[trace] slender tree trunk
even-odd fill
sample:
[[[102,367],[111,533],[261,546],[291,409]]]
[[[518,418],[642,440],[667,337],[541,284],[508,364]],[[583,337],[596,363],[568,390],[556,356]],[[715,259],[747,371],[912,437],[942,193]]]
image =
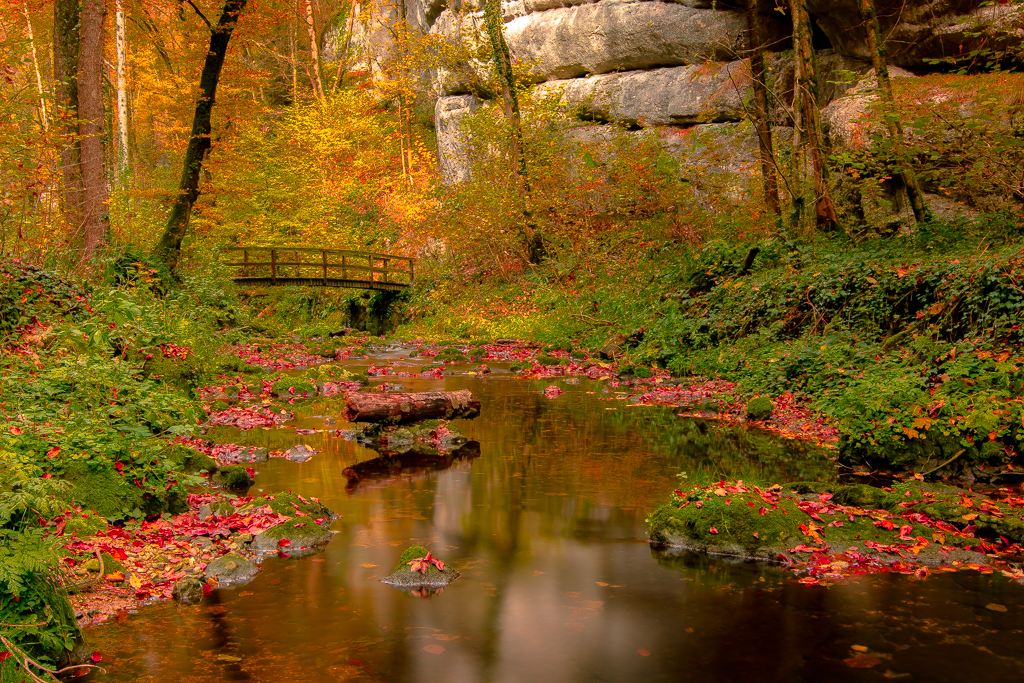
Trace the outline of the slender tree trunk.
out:
[[[800,227],[803,217],[805,187],[803,137],[803,102],[802,75],[800,51],[800,44],[797,38],[798,29],[794,24],[794,38],[793,43],[794,59],[793,116],[794,127],[790,165],[790,179],[789,183],[791,208],[790,225],[795,229]]]
[[[485,0],[485,22],[501,89],[504,115],[509,120],[512,131],[510,152],[517,164],[517,175],[524,201],[523,214],[525,221],[524,237],[529,263],[538,263],[543,260],[545,253],[543,237],[535,227],[532,220],[531,199],[532,194],[527,165],[525,146],[523,141],[520,110],[510,52],[502,30],[500,0]]]
[[[929,216],[918,181],[910,168],[905,165],[903,154],[903,131],[898,119],[893,92],[875,8],[874,0],[858,0],[861,17],[867,31],[868,45],[872,56],[878,87],[884,106],[883,111],[894,152],[901,166],[900,172],[907,196],[915,216],[916,221],[921,222]]]
[[[799,43],[798,57],[801,69],[800,85],[802,92],[802,102],[805,143],[810,154],[814,176],[816,200],[816,215],[819,228],[829,230],[837,228],[839,224],[837,213],[830,192],[827,169],[825,165],[824,140],[821,130],[820,113],[818,106],[818,88],[813,46],[811,42],[810,18],[803,0],[791,0],[794,25],[794,44]]]
[[[115,0],[115,9],[116,40],[117,108],[118,130],[117,176],[119,184],[124,182],[127,175],[129,166],[128,151],[128,114],[126,76],[127,62],[125,17],[123,7],[122,0]]]
[[[318,43],[315,28],[313,9],[311,0],[305,0],[305,22],[309,39],[313,71],[312,77],[314,91],[319,100],[324,101],[324,93]]]
[[[78,0],[54,0],[54,70],[56,113],[64,138],[60,151],[63,186],[62,193],[62,207],[65,221],[72,229],[72,234],[76,234],[82,228],[83,212],[83,191],[81,169],[81,152],[78,121],[78,56],[80,44],[80,9]]]
[[[775,216],[781,215],[781,210],[775,166],[771,124],[769,119],[766,77],[766,71],[763,54],[763,38],[757,0],[746,0],[746,8],[748,27],[748,45],[750,56],[753,85],[755,128],[759,141],[763,190],[766,205]]]
[[[84,192],[84,205],[83,246],[80,256],[80,264],[84,266],[92,261],[106,238],[108,225],[107,186],[104,151],[103,53],[104,43],[103,25],[106,12],[105,0],[82,0],[81,45],[78,64],[79,70],[79,105],[82,173]]]
[[[349,13],[347,34],[337,72],[334,84],[332,88],[332,93],[336,91],[342,85],[344,74],[348,64],[348,56],[354,28],[357,5],[357,0],[352,0]]]
[[[192,209],[200,194],[199,183],[203,161],[211,146],[211,118],[217,87],[224,62],[230,38],[240,15],[247,4],[247,0],[225,0],[221,17],[216,26],[211,29],[210,44],[200,79],[200,96],[196,104],[191,133],[185,155],[179,189],[163,233],[154,249],[154,256],[162,261],[171,273],[175,273],[180,257],[181,244],[187,232]]]
[[[27,4],[23,2],[23,12],[25,17],[27,30],[27,35],[30,44],[32,60],[36,80],[37,92],[39,99],[40,122],[44,130],[49,130],[48,119],[45,104],[44,93],[34,37],[34,32]]]

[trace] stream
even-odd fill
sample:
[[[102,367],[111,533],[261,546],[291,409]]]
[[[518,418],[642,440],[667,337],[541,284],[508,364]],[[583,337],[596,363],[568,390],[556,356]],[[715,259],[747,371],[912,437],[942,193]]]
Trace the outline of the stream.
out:
[[[305,464],[274,458],[259,467],[253,494],[288,491],[318,498],[341,516],[331,528],[338,532],[324,551],[303,558],[266,558],[259,574],[248,584],[216,589],[196,607],[161,601],[85,632],[109,673],[89,675],[92,681],[444,682],[641,681],[1018,681],[1024,679],[1024,587],[997,574],[933,574],[924,580],[893,574],[862,576],[834,586],[804,586],[778,567],[651,550],[645,519],[678,485],[677,473],[798,480],[827,479],[834,468],[823,452],[742,429],[677,416],[669,408],[633,406],[601,382],[560,378],[534,381],[518,380],[495,363],[492,375],[466,376],[467,364],[442,380],[380,378],[410,391],[469,388],[482,403],[481,417],[452,424],[480,446],[442,471],[421,467],[350,483],[342,471],[377,454],[335,434],[344,424],[342,398],[295,406],[297,427],[319,431],[299,437],[292,429],[210,430],[208,439],[281,449],[303,442],[321,451]],[[407,546],[421,544],[462,573],[460,579],[432,597],[415,597],[379,582]],[[374,364],[394,362],[415,373],[427,361],[409,360],[404,350],[373,356]],[[566,393],[549,400],[540,391],[553,383]]]

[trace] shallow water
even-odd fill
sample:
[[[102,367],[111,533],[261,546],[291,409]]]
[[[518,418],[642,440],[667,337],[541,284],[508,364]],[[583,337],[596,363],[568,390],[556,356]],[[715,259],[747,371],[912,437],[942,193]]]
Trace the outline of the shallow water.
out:
[[[342,470],[378,454],[331,434],[322,416],[338,416],[341,402],[321,401],[299,409],[298,426],[326,430],[302,437],[289,430],[213,431],[211,438],[281,448],[304,442],[323,451],[302,465],[275,458],[260,468],[254,493],[289,490],[317,498],[343,516],[332,526],[339,533],[322,553],[299,559],[267,558],[259,575],[247,585],[217,589],[198,607],[160,603],[86,633],[110,673],[90,678],[105,681],[408,681],[485,682],[710,680],[715,681],[1019,681],[1024,675],[1024,587],[996,575],[942,574],[920,581],[899,574],[863,577],[833,587],[803,586],[776,568],[691,556],[671,557],[649,549],[644,518],[678,486],[677,472],[739,476],[751,473],[784,480],[827,478],[830,468],[823,456],[764,436],[677,417],[669,409],[633,407],[599,382],[525,381],[498,374],[483,377],[454,376],[435,381],[388,378],[412,390],[470,388],[482,402],[482,417],[456,426],[480,445],[480,454],[433,473],[420,467],[351,487]],[[424,544],[463,575],[441,594],[421,599],[379,583],[406,546]],[[552,401],[538,393],[550,383],[567,392]],[[870,668],[853,668],[846,661],[877,664]]]

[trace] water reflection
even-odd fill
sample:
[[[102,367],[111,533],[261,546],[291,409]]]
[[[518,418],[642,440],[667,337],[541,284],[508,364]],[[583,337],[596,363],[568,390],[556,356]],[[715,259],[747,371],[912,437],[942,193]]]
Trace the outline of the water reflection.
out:
[[[341,408],[328,404],[296,405],[298,426],[322,430],[305,436],[287,430],[217,431],[217,439],[281,449],[303,442],[321,451],[309,462],[298,464],[276,459],[260,467],[256,487],[268,491],[290,490],[316,497],[343,516],[332,527],[340,533],[322,553],[304,559],[265,559],[262,572],[246,586],[218,589],[201,606],[152,605],[123,623],[101,626],[88,634],[112,672],[97,679],[115,681],[219,681],[243,678],[272,681],[676,681],[687,678],[727,681],[965,680],[1019,680],[1022,670],[1021,587],[997,577],[942,575],[920,582],[904,576],[867,577],[833,588],[801,586],[775,568],[689,556],[653,555],[646,542],[645,517],[675,486],[677,472],[711,468],[727,476],[757,470],[774,479],[815,479],[831,471],[825,454],[799,450],[766,437],[677,418],[667,409],[629,407],[600,384],[561,385],[566,394],[549,401],[538,392],[551,381],[530,383],[494,376],[436,381],[402,379],[408,390],[469,388],[483,400],[482,417],[456,426],[479,445],[479,455],[452,466],[364,486],[363,475],[353,493],[346,472],[379,456],[333,434],[316,415],[338,416]],[[462,573],[461,578],[432,600],[416,599],[379,583],[407,545],[422,544]],[[862,646],[880,663],[864,670],[846,665]],[[1004,614],[985,608],[992,602],[1008,607]]]

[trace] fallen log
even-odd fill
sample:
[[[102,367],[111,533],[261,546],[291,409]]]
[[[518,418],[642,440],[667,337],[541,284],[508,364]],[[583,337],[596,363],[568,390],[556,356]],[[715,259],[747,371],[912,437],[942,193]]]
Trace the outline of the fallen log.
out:
[[[469,390],[435,391],[411,393],[377,393],[353,392],[346,394],[346,409],[343,417],[350,422],[364,422],[394,424],[403,424],[432,419],[476,418],[480,413],[480,402],[474,398]]]

